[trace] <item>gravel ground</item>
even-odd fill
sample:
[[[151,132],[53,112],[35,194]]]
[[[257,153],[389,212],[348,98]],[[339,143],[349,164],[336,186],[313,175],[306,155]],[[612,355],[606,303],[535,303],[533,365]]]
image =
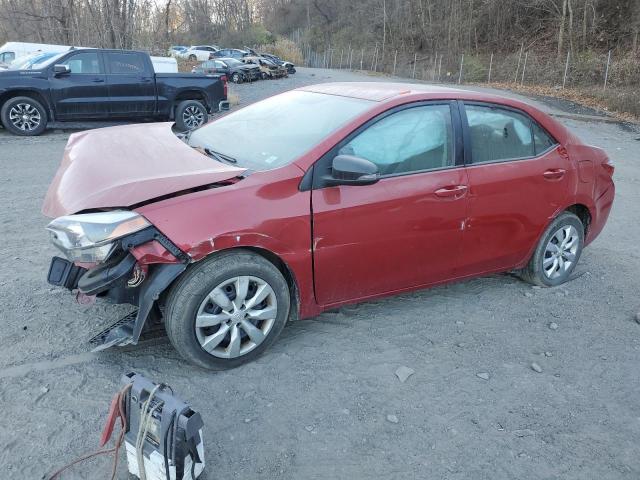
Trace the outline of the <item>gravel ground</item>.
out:
[[[5,420],[0,431],[0,465],[9,479],[36,479],[96,446],[109,403],[123,373],[133,370],[167,383],[202,414],[205,421],[206,479],[393,478],[479,479],[637,479],[640,475],[640,385],[638,369],[640,358],[639,326],[633,318],[640,309],[639,284],[640,191],[639,134],[635,129],[602,122],[561,119],[582,138],[607,150],[616,166],[617,197],[608,225],[600,237],[584,252],[574,281],[554,289],[536,289],[505,273],[354,306],[289,325],[278,342],[257,361],[232,371],[211,373],[182,362],[165,338],[149,346],[91,354],[86,341],[113,313],[113,308],[78,306],[70,294],[46,284],[45,275],[53,249],[49,244],[39,206],[60,160],[69,132],[53,130],[38,138],[16,138],[0,130],[0,159],[5,173],[0,177],[1,228],[0,313],[4,323],[0,337],[0,399]],[[232,87],[243,104],[300,85],[334,80],[383,79],[350,72],[302,69],[288,79]],[[107,478],[111,460],[103,458],[75,468],[63,478]],[[547,100],[537,103],[550,113],[563,113],[567,106]],[[402,383],[394,373],[404,365],[415,372]]]

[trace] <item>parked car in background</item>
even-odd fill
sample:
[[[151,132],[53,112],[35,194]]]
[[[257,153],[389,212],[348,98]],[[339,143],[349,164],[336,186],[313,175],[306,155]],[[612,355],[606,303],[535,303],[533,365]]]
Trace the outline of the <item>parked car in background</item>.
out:
[[[260,56],[266,58],[270,60],[276,64],[282,66],[287,69],[288,74],[295,74],[296,72],[295,66],[292,62],[284,61],[279,57],[275,55],[267,53],[261,53]]]
[[[242,58],[243,63],[257,65],[260,69],[262,79],[271,79],[289,76],[285,67],[276,64],[269,59],[258,56],[246,56]]]
[[[36,53],[53,52],[62,52],[70,49],[70,46],[21,42],[8,42],[0,47],[0,63],[4,63],[8,65],[15,60],[22,57]]]
[[[182,52],[186,51],[188,48],[187,46],[171,46],[167,52],[169,56],[174,56],[179,53]]]
[[[412,84],[350,82],[308,86],[265,99],[223,117],[191,133],[183,142],[174,136],[167,125],[117,127],[73,134],[45,200],[42,213],[55,219],[48,225],[52,242],[67,258],[54,257],[48,274],[51,283],[138,307],[136,317],[126,317],[99,338],[102,345],[136,343],[149,319],[162,320],[173,346],[187,360],[208,368],[230,368],[254,359],[276,339],[289,319],[306,318],[348,304],[498,272],[517,271],[526,281],[547,288],[569,281],[582,252],[603,230],[614,200],[613,167],[603,149],[586,145],[555,119],[528,104],[513,99],[475,92]]]
[[[192,73],[209,74],[223,74],[234,83],[240,83],[248,81],[254,81],[261,78],[261,72],[259,66],[251,64],[246,64],[238,60],[231,58],[214,58],[216,59],[206,61],[197,66],[192,69]]]
[[[203,61],[211,59],[214,55],[219,49],[219,47],[212,45],[201,45],[197,46],[192,46],[185,50],[176,52],[175,56],[181,58],[186,59],[192,61]]]
[[[208,121],[208,114],[228,107],[226,77],[222,75],[200,75],[173,73],[156,73],[149,55],[143,52],[93,49],[76,49],[56,56],[40,64],[37,69],[25,70],[8,70],[0,72],[0,119],[6,130],[18,135],[37,135],[43,132],[48,122],[72,120],[141,119],[175,120],[177,128],[184,131],[199,127]]]
[[[234,58],[240,60],[251,54],[247,51],[238,49],[226,48],[227,49],[222,49],[214,53],[214,57],[219,58]]]

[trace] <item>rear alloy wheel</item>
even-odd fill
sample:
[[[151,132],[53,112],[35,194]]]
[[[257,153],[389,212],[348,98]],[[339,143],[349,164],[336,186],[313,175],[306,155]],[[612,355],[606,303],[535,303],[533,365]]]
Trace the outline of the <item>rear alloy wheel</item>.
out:
[[[199,101],[193,100],[187,100],[178,104],[175,113],[175,121],[177,126],[180,131],[189,131],[204,125],[208,120],[208,114],[205,107]]]
[[[41,134],[46,129],[46,112],[42,104],[30,97],[16,97],[7,101],[2,107],[0,111],[0,117],[5,128],[13,134],[25,136],[33,136]]]
[[[196,55],[192,54],[187,58],[191,61],[197,61],[197,59]]]
[[[556,218],[544,233],[528,265],[522,272],[522,277],[531,283],[542,286],[557,286],[567,281],[574,269],[581,255],[584,243],[584,227],[580,219],[572,213],[564,212]]]
[[[191,362],[206,368],[218,369],[233,368],[254,359],[273,343],[282,330],[288,318],[290,307],[290,297],[288,285],[281,272],[271,263],[262,257],[244,249],[217,254],[194,265],[181,277],[169,293],[165,310],[165,324],[168,335],[175,348],[183,357]]]

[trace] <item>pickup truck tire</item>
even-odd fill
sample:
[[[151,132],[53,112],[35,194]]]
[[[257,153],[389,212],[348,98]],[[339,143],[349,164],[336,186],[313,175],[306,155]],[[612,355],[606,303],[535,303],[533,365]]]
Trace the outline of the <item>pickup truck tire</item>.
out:
[[[0,118],[4,127],[10,132],[16,135],[27,136],[34,136],[39,135],[45,130],[47,123],[47,114],[45,109],[41,103],[31,97],[19,96],[10,99],[6,101],[0,110]]]
[[[196,100],[185,100],[178,104],[175,111],[175,121],[176,125],[180,131],[187,131],[195,129],[208,122],[208,114],[204,105]]]

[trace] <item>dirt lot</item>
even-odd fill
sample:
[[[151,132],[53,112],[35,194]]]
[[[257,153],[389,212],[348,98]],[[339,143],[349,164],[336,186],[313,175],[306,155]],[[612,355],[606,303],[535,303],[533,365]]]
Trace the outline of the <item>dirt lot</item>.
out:
[[[616,166],[617,199],[605,232],[584,252],[575,280],[557,289],[536,289],[506,273],[346,308],[287,326],[280,340],[258,361],[233,371],[213,373],[183,363],[166,340],[141,348],[90,354],[86,341],[113,313],[113,308],[79,306],[68,292],[48,286],[44,277],[53,252],[43,228],[47,221],[40,213],[41,201],[62,155],[68,132],[51,131],[39,138],[19,139],[0,131],[0,199],[1,253],[0,286],[0,399],[4,420],[0,429],[0,463],[7,479],[38,479],[54,468],[96,447],[111,396],[118,387],[121,374],[133,370],[165,382],[201,412],[205,421],[206,479],[335,478],[534,479],[636,479],[640,477],[640,325],[633,320],[640,307],[640,207],[640,134],[633,128],[612,123],[561,118],[577,135],[607,150]],[[302,84],[368,78],[354,73],[303,69],[291,78],[234,87],[243,104]],[[110,460],[104,458],[75,469],[63,478],[106,478]],[[575,114],[571,106],[547,100],[539,105],[558,115]],[[416,371],[404,384],[393,373],[402,365]],[[533,361],[541,367],[541,374],[530,368]]]

